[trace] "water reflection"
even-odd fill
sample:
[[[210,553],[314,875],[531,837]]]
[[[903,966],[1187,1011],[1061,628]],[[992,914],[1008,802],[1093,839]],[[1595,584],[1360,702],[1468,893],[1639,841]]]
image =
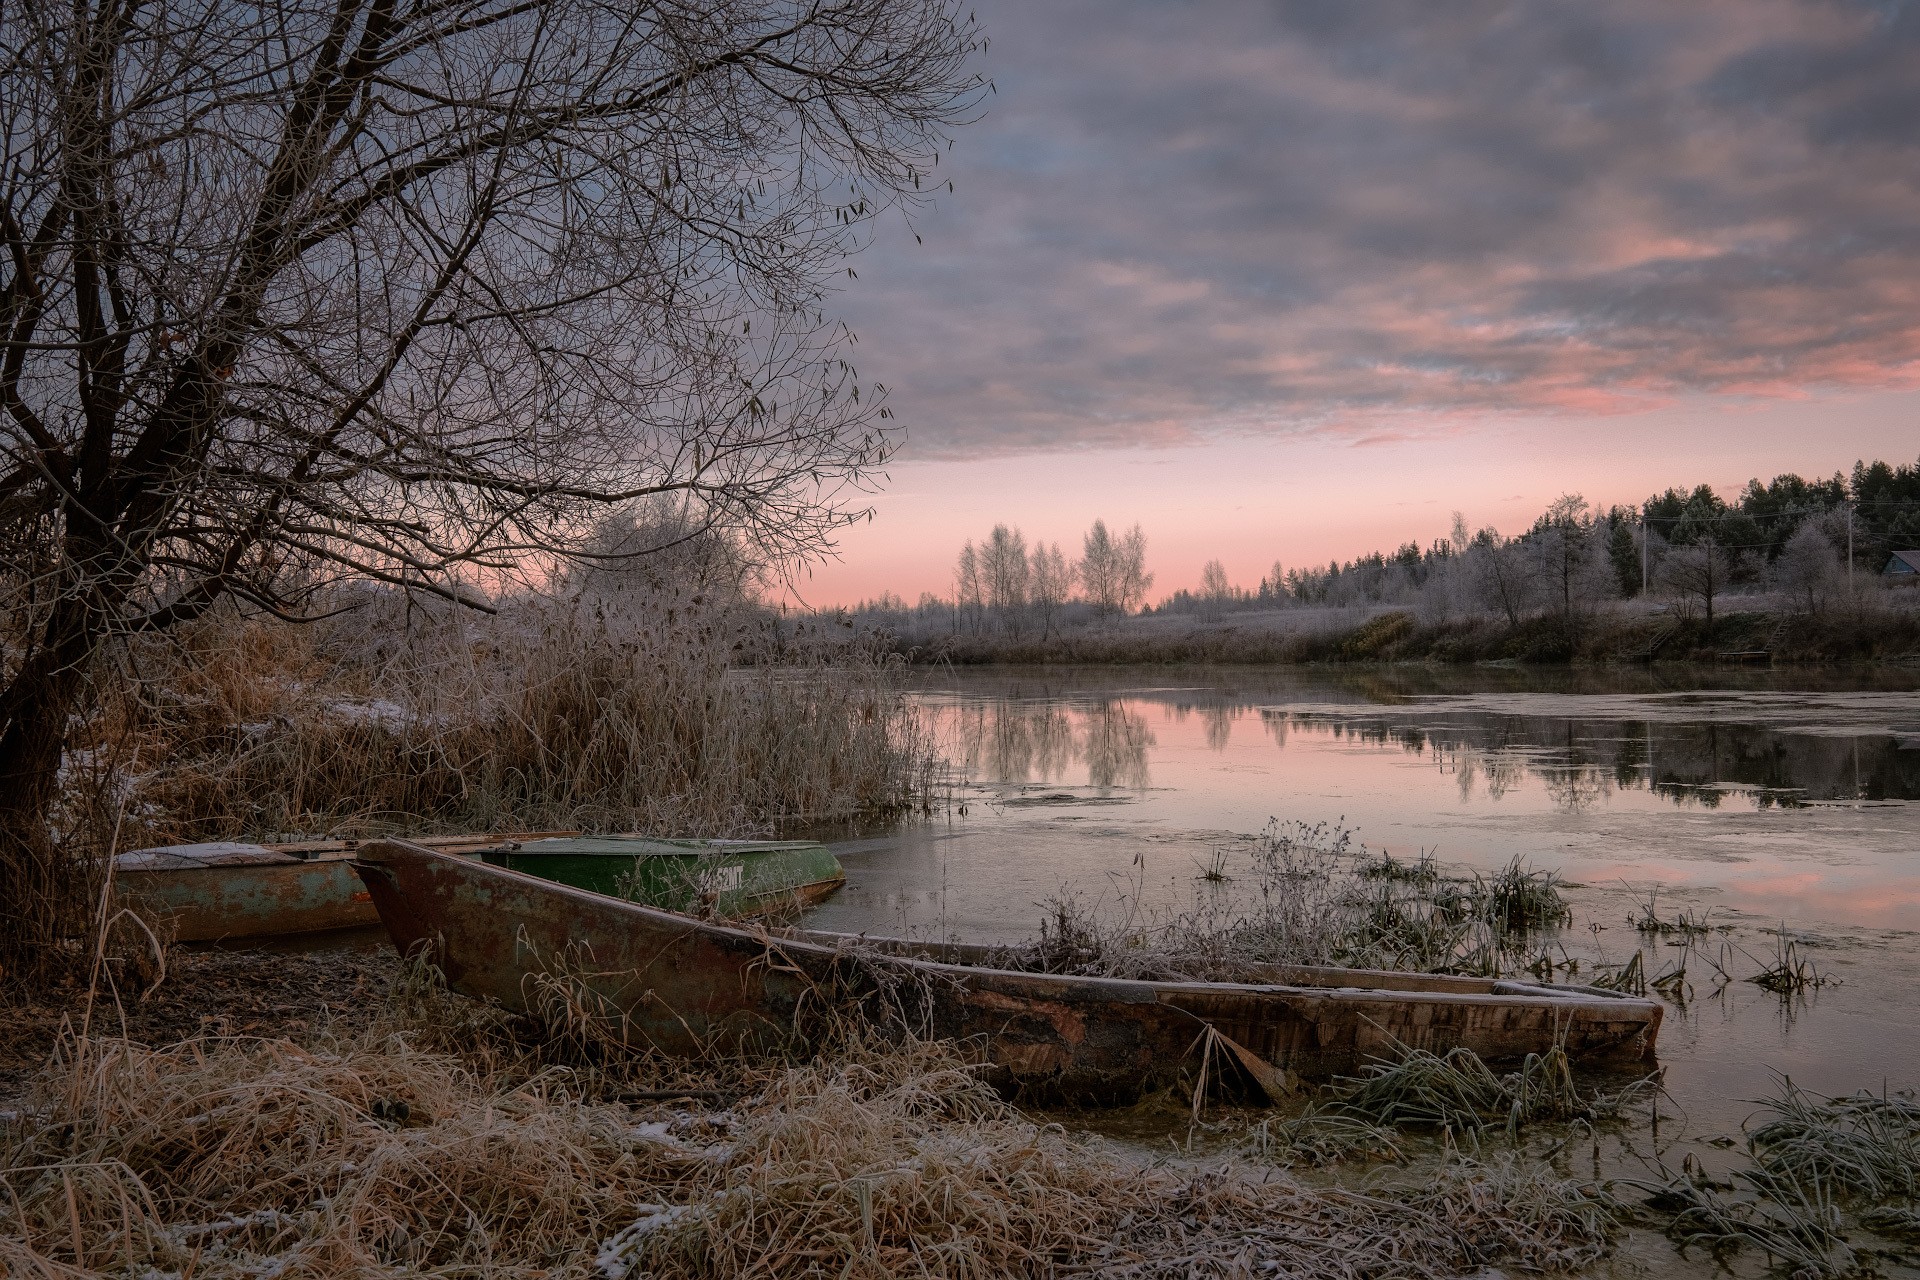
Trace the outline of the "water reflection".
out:
[[[1819,672],[1516,671],[1481,669],[1084,670],[931,672],[919,696],[943,730],[955,771],[993,793],[996,803],[954,806],[934,819],[841,847],[849,885],[810,917],[820,927],[1002,942],[1029,937],[1061,891],[1151,914],[1243,892],[1247,881],[1202,882],[1215,854],[1234,855],[1272,817],[1344,824],[1371,847],[1407,857],[1429,850],[1446,865],[1490,872],[1515,859],[1562,872],[1584,928],[1568,945],[1617,963],[1642,941],[1624,922],[1658,887],[1659,901],[1730,923],[1729,941],[1761,957],[1784,921],[1843,982],[1804,1002],[1783,1003],[1744,981],[1671,1009],[1661,1045],[1668,1087],[1697,1122],[1733,1131],[1774,1068],[1837,1093],[1889,1075],[1906,1082],[1920,1038],[1910,995],[1920,976],[1920,780],[1920,669]]]
[[[1157,742],[1143,715],[1120,698],[1075,705],[1051,701],[1004,697],[959,700],[941,709],[950,760],[965,780],[991,786],[1085,784],[1103,798],[1120,789],[1142,790],[1150,785],[1149,750]]]
[[[1623,791],[1658,797],[1680,808],[1716,809],[1733,802],[1756,809],[1920,798],[1920,751],[1899,718],[1901,697],[1878,719],[1857,699],[1827,709],[1805,706],[1797,724],[1773,701],[1728,695],[1711,703],[1631,693],[1605,698],[1601,714],[1554,714],[1584,697],[1504,697],[1498,708],[1480,698],[1405,694],[1373,686],[1352,702],[1329,702],[1324,684],[1296,705],[1274,704],[1271,689],[1216,687],[1085,689],[1018,680],[1012,687],[949,693],[939,700],[953,760],[967,780],[994,786],[1085,785],[1100,794],[1149,786],[1154,716],[1179,724],[1209,752],[1244,760],[1261,742],[1235,746],[1239,721],[1254,721],[1277,763],[1314,749],[1397,753],[1423,758],[1451,780],[1457,803],[1499,802],[1531,781],[1555,808],[1570,815],[1605,807]]]

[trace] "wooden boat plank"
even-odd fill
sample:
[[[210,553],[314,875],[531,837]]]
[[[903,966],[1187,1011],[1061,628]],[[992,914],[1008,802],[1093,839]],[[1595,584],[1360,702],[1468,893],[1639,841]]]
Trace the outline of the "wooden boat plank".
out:
[[[1447,988],[1412,991],[1350,987],[1153,982],[1031,973],[938,962],[859,946],[711,924],[393,841],[364,845],[358,867],[397,946],[429,946],[455,989],[523,1011],[539,1003],[542,985],[564,976],[622,1014],[635,1040],[678,1055],[805,1040],[802,1011],[818,1006],[855,1009],[873,990],[876,971],[910,981],[927,1014],[923,1032],[974,1047],[990,1080],[1008,1092],[1066,1101],[1121,1101],[1173,1081],[1192,1064],[1196,1045],[1209,1025],[1272,1065],[1311,1079],[1351,1071],[1404,1045],[1441,1052],[1464,1045],[1493,1062],[1512,1061],[1560,1042],[1578,1059],[1623,1065],[1651,1060],[1662,1012],[1657,1002],[1588,994],[1503,994]]]

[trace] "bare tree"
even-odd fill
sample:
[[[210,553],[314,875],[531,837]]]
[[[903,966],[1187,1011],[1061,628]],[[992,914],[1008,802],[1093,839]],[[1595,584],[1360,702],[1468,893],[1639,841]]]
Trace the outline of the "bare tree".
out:
[[[980,551],[982,582],[987,603],[1011,625],[1017,627],[1029,598],[1031,568],[1027,556],[1026,543],[1021,531],[997,524]]]
[[[956,569],[956,606],[962,617],[977,629],[983,614],[986,599],[979,554],[970,539],[960,554]]]
[[[1660,562],[1661,583],[1680,596],[1683,601],[1698,599],[1702,602],[1708,631],[1713,627],[1716,598],[1725,591],[1733,568],[1726,553],[1709,538],[1698,543],[1673,548]]]
[[[1533,583],[1525,557],[1520,547],[1500,536],[1490,525],[1474,536],[1463,562],[1484,607],[1497,609],[1506,617],[1510,626],[1518,626],[1522,615],[1530,609],[1534,596]]]
[[[1121,574],[1116,547],[1103,520],[1097,518],[1083,539],[1083,556],[1075,567],[1086,597],[1097,613],[1116,613],[1123,608],[1121,593]]]
[[[1786,543],[1773,568],[1776,586],[1807,614],[1818,614],[1824,609],[1830,597],[1844,588],[1844,573],[1841,556],[1833,541],[1820,527],[1817,521],[1810,519],[1803,521]]]
[[[823,314],[829,287],[875,215],[928,188],[946,133],[975,110],[974,29],[956,0],[695,0],[610,7],[587,0],[287,0],[263,6],[196,0],[17,0],[1,8],[0,341],[0,544],[21,611],[0,686],[0,944],[17,956],[50,943],[76,899],[77,862],[48,843],[45,816],[92,661],[115,636],[170,627],[229,599],[299,617],[343,576],[468,597],[459,588],[577,548],[597,507],[668,492],[769,560],[817,552],[860,508],[861,484],[891,449],[886,410],[845,360],[846,335]]]
[[[1146,569],[1146,540],[1140,525],[1136,523],[1115,545],[1116,587],[1115,593],[1119,609],[1124,613],[1134,612],[1143,605],[1155,578]]]
[[[1606,594],[1613,582],[1603,537],[1584,497],[1570,493],[1556,500],[1528,534],[1527,542],[1544,595],[1554,602],[1563,619],[1571,619],[1579,607]]]
[[[1044,635],[1051,632],[1058,609],[1070,599],[1075,573],[1057,544],[1036,543],[1030,555],[1030,585],[1033,604],[1040,612]]]
[[[1219,559],[1210,559],[1203,567],[1200,596],[1205,616],[1217,619],[1232,596],[1232,588],[1223,564]]]
[[[1210,559],[1203,567],[1201,590],[1202,596],[1217,603],[1227,601],[1232,596],[1232,588],[1222,560]]]

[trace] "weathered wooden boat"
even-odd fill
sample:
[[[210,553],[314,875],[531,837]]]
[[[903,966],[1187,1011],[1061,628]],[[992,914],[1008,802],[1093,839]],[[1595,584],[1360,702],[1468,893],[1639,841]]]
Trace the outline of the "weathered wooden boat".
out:
[[[116,900],[161,923],[175,941],[192,942],[291,935],[378,924],[379,919],[369,896],[351,865],[357,839],[273,844],[217,842],[158,847],[121,853],[114,860],[113,872]],[[572,835],[577,832],[553,832],[514,837],[497,834],[425,837],[417,843],[450,853],[472,853],[517,839]]]
[[[1190,1075],[1204,1054],[1237,1064],[1252,1083],[1273,1094],[1291,1074],[1308,1080],[1350,1071],[1407,1046],[1441,1052],[1464,1045],[1493,1063],[1510,1062],[1559,1043],[1577,1061],[1628,1067],[1652,1062],[1662,1006],[1608,992],[1528,982],[1343,970],[1275,969],[1272,984],[1132,981],[993,969],[994,949],[920,945],[787,930],[778,933],[721,925],[577,889],[396,840],[367,843],[355,863],[393,940],[404,953],[425,948],[455,990],[520,1011],[536,1010],[557,992],[609,1017],[629,1043],[683,1056],[755,1048],[804,1049],[823,1014],[844,1013],[903,1020],[920,1034],[957,1040],[978,1054],[987,1078],[1004,1092],[1050,1102],[1119,1102]]]
[[[518,840],[480,854],[485,861],[579,888],[671,910],[736,919],[754,918],[777,910],[813,905],[844,885],[845,873],[834,853],[819,842],[594,836]]]

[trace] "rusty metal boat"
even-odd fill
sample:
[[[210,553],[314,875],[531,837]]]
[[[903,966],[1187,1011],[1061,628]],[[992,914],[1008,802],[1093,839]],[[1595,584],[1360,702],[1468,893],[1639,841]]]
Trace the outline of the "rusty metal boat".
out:
[[[471,856],[581,888],[678,910],[704,905],[713,915],[742,920],[817,902],[844,884],[844,873],[834,853],[818,842],[656,838],[633,835],[585,836],[576,831],[422,837],[414,842],[443,852]],[[123,853],[114,860],[119,901],[162,923],[177,941],[211,941],[292,935],[377,924],[379,916],[350,863],[361,841],[348,839],[276,844],[225,842],[164,846]]]
[[[175,941],[193,942],[294,935],[376,924],[380,921],[370,897],[351,866],[357,839],[270,844],[216,842],[155,847],[122,853],[113,860],[116,900],[158,922]],[[511,836],[491,834],[421,838],[419,844],[450,853],[472,853],[498,848],[508,841],[579,835],[568,831]]]
[[[995,950],[854,938],[841,935],[733,927],[642,906],[395,840],[364,844],[355,863],[397,948],[428,951],[456,991],[526,1012],[560,987],[614,1018],[629,1042],[680,1056],[753,1047],[803,1048],[823,1010],[872,1015],[908,1017],[917,1033],[959,1041],[978,1055],[987,1079],[1010,1096],[1074,1103],[1118,1103],[1189,1077],[1204,1055],[1235,1064],[1260,1089],[1275,1094],[1292,1078],[1327,1078],[1408,1046],[1442,1052],[1461,1045],[1498,1064],[1560,1044],[1577,1061],[1632,1069],[1651,1063],[1663,1009],[1657,1003],[1607,992],[1530,982],[1348,970],[1275,969],[1262,984],[1139,981],[994,969]]]
[[[696,910],[727,919],[748,919],[816,904],[845,883],[845,872],[834,853],[820,842],[728,839],[673,839],[620,835],[561,838],[523,838],[479,854],[485,861],[580,888],[674,911]]]

